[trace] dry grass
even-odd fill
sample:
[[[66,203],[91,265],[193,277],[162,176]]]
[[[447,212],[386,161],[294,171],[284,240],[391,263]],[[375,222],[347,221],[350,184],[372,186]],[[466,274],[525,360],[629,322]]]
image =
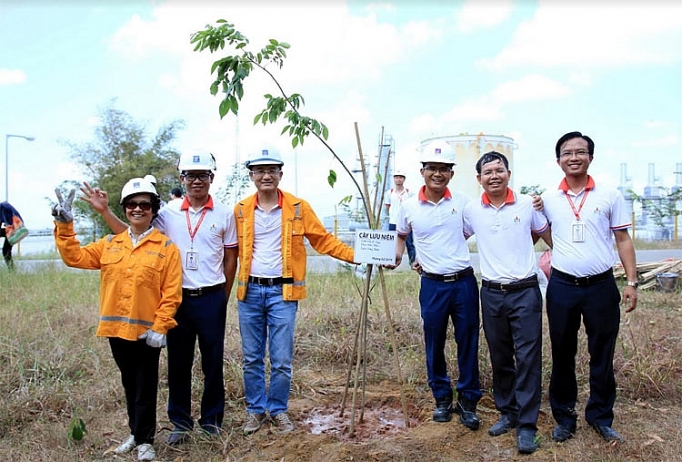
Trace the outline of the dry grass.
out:
[[[418,299],[418,279],[414,273],[385,273],[405,391],[415,418],[422,423],[405,436],[384,438],[368,443],[350,443],[325,435],[312,435],[302,429],[285,438],[276,438],[262,431],[247,439],[239,433],[244,414],[241,360],[235,301],[230,300],[225,355],[227,406],[224,427],[226,431],[219,439],[206,439],[197,433],[191,443],[176,450],[163,444],[169,428],[165,411],[167,395],[165,351],[162,356],[157,449],[159,460],[196,461],[315,460],[412,460],[433,461],[476,460],[661,461],[682,460],[680,426],[682,419],[682,341],[682,295],[676,293],[641,292],[638,310],[623,317],[615,362],[619,389],[615,425],[629,440],[618,447],[604,444],[580,422],[577,437],[563,445],[549,441],[552,422],[546,397],[550,363],[548,338],[544,343],[543,408],[540,425],[541,450],[526,459],[516,455],[511,434],[491,440],[484,430],[474,433],[464,431],[458,423],[437,426],[429,421],[432,404],[425,377]],[[0,454],[13,461],[59,461],[134,460],[134,456],[119,458],[104,454],[127,434],[124,399],[118,374],[106,341],[94,337],[98,307],[98,273],[45,269],[36,274],[0,271],[0,412]],[[344,388],[349,358],[353,350],[362,281],[347,273],[308,276],[309,298],[299,305],[291,412],[298,425],[313,406],[338,406]],[[368,318],[367,387],[375,403],[397,402],[398,385],[381,294],[375,278]],[[580,403],[584,404],[588,396],[586,346],[582,330],[578,361]],[[481,334],[480,363],[482,387],[488,391],[492,383],[487,348]],[[86,422],[88,432],[82,441],[72,441],[67,437],[71,420],[78,417]],[[497,418],[488,392],[481,403],[480,414],[486,427]],[[194,403],[200,401],[201,373],[197,362],[194,386]],[[454,341],[448,343],[449,368],[456,378]]]

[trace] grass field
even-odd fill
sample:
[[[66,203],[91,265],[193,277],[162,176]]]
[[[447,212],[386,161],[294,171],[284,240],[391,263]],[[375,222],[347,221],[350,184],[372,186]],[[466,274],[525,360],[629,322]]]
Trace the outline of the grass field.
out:
[[[308,276],[309,298],[300,304],[298,319],[290,413],[298,428],[294,433],[280,438],[266,428],[247,438],[240,433],[245,411],[241,375],[241,359],[235,301],[230,299],[224,364],[227,398],[223,436],[211,440],[197,432],[189,444],[173,449],[164,444],[170,428],[165,411],[167,395],[165,351],[162,356],[157,443],[158,460],[177,461],[489,461],[512,460],[555,461],[682,461],[682,341],[682,297],[679,293],[641,292],[638,310],[623,316],[615,362],[619,392],[614,427],[626,437],[625,444],[607,444],[588,428],[581,416],[575,438],[561,445],[550,440],[552,424],[546,393],[549,376],[549,343],[545,337],[543,356],[543,404],[539,423],[541,450],[530,456],[517,455],[513,433],[492,439],[486,431],[497,418],[490,392],[492,381],[487,349],[481,333],[480,364],[484,396],[478,408],[483,424],[479,432],[469,432],[456,421],[439,425],[430,421],[433,404],[426,382],[418,300],[418,277],[414,272],[387,273],[385,278],[403,385],[399,384],[380,286],[375,278],[368,315],[365,393],[354,400],[350,389],[342,417],[341,408],[357,326],[362,281],[347,273]],[[9,272],[1,268],[0,277],[0,451],[6,461],[72,461],[135,460],[135,455],[114,457],[109,451],[127,435],[124,397],[118,374],[106,341],[95,337],[98,308],[99,273],[48,269],[35,273]],[[587,398],[587,354],[582,333],[578,361],[580,414]],[[82,418],[88,431],[80,442],[68,437],[73,420]],[[193,402],[198,403],[201,386],[200,367],[196,361]],[[449,371],[456,378],[454,342],[448,342]],[[411,426],[405,429],[399,392],[405,395]],[[356,431],[352,438],[347,432],[352,415]]]

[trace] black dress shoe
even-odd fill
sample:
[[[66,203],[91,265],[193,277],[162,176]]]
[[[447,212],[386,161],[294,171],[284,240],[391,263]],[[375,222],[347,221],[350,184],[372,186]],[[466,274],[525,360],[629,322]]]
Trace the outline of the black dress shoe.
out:
[[[167,444],[171,446],[175,446],[180,445],[188,441],[189,436],[187,431],[178,430],[174,430],[168,437]]]
[[[451,415],[453,411],[452,404],[452,400],[438,400],[436,403],[436,408],[433,413],[433,421],[438,422],[447,422],[451,421]]]
[[[575,427],[570,428],[561,424],[557,424],[553,430],[552,435],[553,440],[557,442],[563,442],[573,437],[575,431]]]
[[[480,425],[480,421],[476,414],[476,403],[468,400],[464,398],[459,398],[454,408],[455,413],[459,414],[461,423],[468,428],[472,430],[478,430]]]
[[[620,442],[624,442],[624,438],[617,432],[609,426],[604,425],[600,425],[589,423],[592,427],[598,434],[602,436],[604,440],[608,442],[615,441]]]
[[[509,432],[511,428],[516,426],[515,420],[506,414],[502,414],[499,419],[488,431],[489,435],[495,437]]]
[[[534,452],[538,449],[538,445],[536,441],[536,433],[533,429],[523,428],[518,430],[517,431],[517,444],[518,452],[522,454],[530,454]]]

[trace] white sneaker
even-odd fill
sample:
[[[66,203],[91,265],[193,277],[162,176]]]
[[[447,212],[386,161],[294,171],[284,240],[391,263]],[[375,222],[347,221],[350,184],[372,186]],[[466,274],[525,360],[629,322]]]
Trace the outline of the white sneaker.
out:
[[[151,461],[155,459],[156,455],[155,451],[152,445],[147,443],[139,445],[137,448],[138,450],[138,461]]]
[[[137,446],[135,442],[135,439],[133,435],[130,435],[127,439],[122,442],[117,448],[115,448],[113,452],[116,454],[122,454],[127,453],[131,451]]]

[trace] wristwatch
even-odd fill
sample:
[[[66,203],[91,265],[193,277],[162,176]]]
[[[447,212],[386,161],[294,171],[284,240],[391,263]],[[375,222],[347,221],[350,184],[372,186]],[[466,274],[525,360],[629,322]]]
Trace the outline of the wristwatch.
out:
[[[636,289],[637,289],[639,284],[638,283],[637,281],[627,281],[627,286],[630,286],[635,288]]]

